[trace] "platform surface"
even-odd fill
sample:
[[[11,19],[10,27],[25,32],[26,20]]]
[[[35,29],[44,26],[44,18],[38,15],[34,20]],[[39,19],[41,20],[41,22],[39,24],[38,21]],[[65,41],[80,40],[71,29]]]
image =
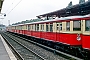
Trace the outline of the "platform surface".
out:
[[[17,60],[14,55],[11,51],[10,49],[0,34],[0,60]]]

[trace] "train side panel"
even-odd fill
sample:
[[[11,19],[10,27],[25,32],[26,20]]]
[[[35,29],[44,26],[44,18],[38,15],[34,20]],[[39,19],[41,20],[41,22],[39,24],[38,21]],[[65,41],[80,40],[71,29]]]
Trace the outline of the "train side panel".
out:
[[[83,20],[83,33],[82,33],[83,35],[82,40],[83,38],[82,43],[82,47],[85,49],[89,49],[90,51],[90,19],[85,19],[87,20]]]
[[[83,35],[82,46],[84,49],[89,49],[90,51],[90,35]]]

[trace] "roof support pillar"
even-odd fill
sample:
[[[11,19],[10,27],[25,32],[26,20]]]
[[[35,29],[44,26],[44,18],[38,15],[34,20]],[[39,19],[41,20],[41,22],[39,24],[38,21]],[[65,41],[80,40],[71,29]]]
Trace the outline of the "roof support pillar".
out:
[[[49,20],[49,17],[47,15],[47,20]]]

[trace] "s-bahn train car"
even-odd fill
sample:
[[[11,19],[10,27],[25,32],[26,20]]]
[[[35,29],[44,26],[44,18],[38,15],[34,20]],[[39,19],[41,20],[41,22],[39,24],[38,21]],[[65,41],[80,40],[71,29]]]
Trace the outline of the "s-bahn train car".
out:
[[[45,17],[43,18],[46,18],[42,20],[42,19],[29,20],[31,21],[27,23],[23,23],[25,24],[18,22],[21,24],[12,25],[7,27],[7,31],[15,33],[26,36],[29,36],[30,38],[31,39],[38,42],[42,44],[44,44],[51,47],[56,49],[59,50],[66,52],[79,57],[82,58],[89,58],[90,60],[90,40],[89,42],[90,36],[90,1],[88,1],[88,2],[72,6],[68,8],[65,8],[60,10],[45,14],[37,16],[39,18]],[[53,17],[52,19],[50,18]],[[54,18],[57,17],[59,18]]]
[[[90,34],[90,22],[89,24],[90,20],[90,15],[87,15],[83,16],[73,16],[60,18],[51,20],[44,20],[43,22],[43,20],[36,22],[29,23],[23,24],[14,25],[7,27],[7,29],[8,31],[16,33],[25,35],[30,36],[36,38],[36,40],[42,41],[41,42],[41,43],[51,46],[52,46],[57,49],[64,50],[66,51],[64,52],[66,52],[77,55],[81,57],[82,56],[87,57],[87,51],[82,50],[84,49],[88,49],[89,51],[90,47],[90,44],[89,46],[90,40],[89,42]]]

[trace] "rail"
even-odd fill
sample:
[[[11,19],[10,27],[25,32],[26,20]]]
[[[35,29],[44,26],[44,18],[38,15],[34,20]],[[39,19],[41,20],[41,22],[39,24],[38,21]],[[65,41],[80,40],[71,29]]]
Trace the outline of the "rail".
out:
[[[12,37],[5,34],[4,35],[2,35],[6,41],[8,41],[9,45],[11,45],[12,47],[13,47],[13,49],[21,59],[21,60],[25,60],[26,56],[29,56],[27,57],[29,59],[29,58],[32,59],[30,58],[31,55],[30,55],[31,53],[33,53],[32,56],[33,57],[33,54],[34,56],[38,56],[40,60],[46,60],[42,57],[37,54],[19,42],[14,39]],[[21,47],[24,50],[24,53],[21,53],[17,51],[16,49],[20,49]],[[15,43],[15,45],[17,45],[17,47],[19,47],[19,48],[14,48],[10,42],[12,42],[12,41]],[[22,56],[24,53],[27,53],[27,55],[25,56],[25,57],[23,56]],[[11,39],[12,41],[10,41]],[[7,40],[7,39],[9,39]],[[18,44],[20,44],[18,45]],[[6,35],[6,36],[5,36]],[[7,37],[6,36],[7,36]],[[8,38],[7,38],[8,37]],[[9,41],[8,41],[9,40]],[[10,41],[10,42],[9,42]],[[15,42],[16,42],[16,43]],[[26,52],[25,51],[26,51]],[[28,53],[27,52],[28,52]],[[30,53],[30,54],[29,54]],[[37,57],[36,58],[37,58]]]

